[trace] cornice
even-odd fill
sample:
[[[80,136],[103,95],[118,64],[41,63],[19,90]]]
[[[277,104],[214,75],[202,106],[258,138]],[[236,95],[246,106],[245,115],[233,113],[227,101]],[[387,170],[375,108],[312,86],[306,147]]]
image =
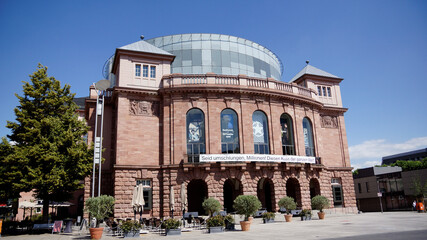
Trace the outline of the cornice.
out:
[[[171,95],[185,93],[212,93],[229,94],[236,95],[234,94],[252,95],[261,96],[278,99],[285,99],[289,101],[301,102],[307,104],[312,105],[318,108],[323,108],[323,104],[313,99],[300,95],[296,95],[281,91],[277,90],[238,87],[229,85],[225,86],[221,85],[211,86],[202,85],[204,86],[190,85],[192,86],[182,86],[169,88],[165,88],[159,89],[160,93],[171,94]]]

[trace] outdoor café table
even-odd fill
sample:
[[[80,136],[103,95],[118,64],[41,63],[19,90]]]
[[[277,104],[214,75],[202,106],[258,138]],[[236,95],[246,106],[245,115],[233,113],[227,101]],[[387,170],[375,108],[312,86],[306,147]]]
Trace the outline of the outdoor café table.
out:
[[[65,228],[64,233],[72,233],[72,221],[74,220],[70,219],[65,219],[64,222]]]

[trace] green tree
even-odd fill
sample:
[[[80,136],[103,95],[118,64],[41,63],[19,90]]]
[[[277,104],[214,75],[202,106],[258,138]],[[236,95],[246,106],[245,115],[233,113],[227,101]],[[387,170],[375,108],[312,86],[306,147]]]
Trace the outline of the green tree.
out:
[[[84,122],[78,119],[76,112],[77,106],[73,101],[75,95],[70,92],[70,85],[61,86],[60,82],[53,77],[48,77],[47,68],[39,64],[37,71],[30,75],[31,82],[23,82],[23,96],[16,95],[19,100],[20,105],[15,108],[16,122],[7,122],[7,127],[11,129],[12,134],[8,137],[16,143],[13,147],[13,158],[26,164],[20,166],[22,173],[21,183],[35,191],[35,197],[43,200],[43,220],[47,222],[49,201],[63,201],[69,199],[73,191],[83,187],[81,180],[91,172],[93,152],[82,138],[87,132],[88,128]]]
[[[26,164],[25,158],[21,158],[15,155],[13,147],[5,137],[2,137],[0,144],[0,201],[5,202],[10,199],[14,199],[19,198],[19,194],[23,191],[27,191],[31,190],[26,186],[22,180],[23,176],[22,166],[25,166]]]
[[[421,201],[423,200],[426,195],[427,197],[427,181],[422,182],[420,176],[416,176],[416,177],[412,179],[412,186],[411,188],[414,192],[414,196]]]
[[[207,198],[202,204],[202,206],[209,215],[211,218],[215,212],[219,212],[221,209],[221,205],[219,201],[217,199],[213,198]]]

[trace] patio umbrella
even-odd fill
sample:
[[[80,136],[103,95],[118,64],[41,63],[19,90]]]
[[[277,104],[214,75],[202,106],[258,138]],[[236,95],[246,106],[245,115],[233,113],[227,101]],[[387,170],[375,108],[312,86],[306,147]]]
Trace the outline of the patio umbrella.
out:
[[[138,190],[138,186],[135,186],[133,190],[133,193],[131,205],[134,211],[134,220],[136,220],[136,211],[137,207],[136,205]]]
[[[26,208],[30,208],[31,209],[30,216],[30,220],[32,216],[32,209],[38,206],[38,204],[34,202],[24,201],[19,203],[19,208],[25,209],[24,210],[23,215],[23,219],[25,219],[25,212]]]
[[[175,187],[171,186],[170,191],[170,208],[172,213],[172,217],[173,219],[173,214],[175,206],[174,188]]]
[[[181,200],[181,208],[183,212],[183,216],[185,212],[187,207],[187,196],[186,192],[185,183],[182,183],[181,186],[181,190],[180,194]]]
[[[143,207],[145,204],[143,193],[143,186],[144,185],[140,184],[138,186],[137,196],[137,200],[136,204],[138,207],[139,213],[140,211],[140,216],[142,215]]]

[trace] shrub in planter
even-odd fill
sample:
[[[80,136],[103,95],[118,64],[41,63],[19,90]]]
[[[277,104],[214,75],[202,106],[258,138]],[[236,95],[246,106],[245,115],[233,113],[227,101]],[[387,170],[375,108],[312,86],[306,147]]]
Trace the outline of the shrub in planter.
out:
[[[202,206],[209,215],[211,218],[215,212],[219,212],[221,209],[221,205],[219,201],[217,199],[213,198],[207,198],[202,204]]]
[[[176,219],[171,218],[164,221],[161,226],[162,228],[166,229],[166,235],[179,235],[181,234],[181,230],[179,228],[181,225],[181,221],[177,219]]]
[[[291,210],[295,210],[296,208],[296,204],[293,198],[291,197],[284,197],[280,199],[278,203],[278,206],[282,208],[282,207],[286,209],[286,213],[285,218],[287,222],[290,222],[292,219],[292,215],[290,214]]]
[[[89,212],[91,218],[96,218],[96,224],[95,228],[90,228],[91,238],[94,239],[99,239],[103,236],[102,235],[103,228],[99,228],[99,225],[100,221],[108,217],[113,213],[115,200],[112,196],[105,195],[101,195],[101,196],[90,198],[87,199],[85,203],[85,211]]]
[[[255,213],[261,206],[261,202],[259,201],[257,197],[250,195],[239,195],[234,201],[233,207],[237,212],[238,214],[243,215],[244,215],[244,221],[240,222],[242,229],[242,231],[248,231],[250,228],[250,224],[248,221],[249,217]]]
[[[142,227],[142,225],[137,221],[131,220],[127,220],[122,223],[120,227],[123,231],[125,239],[127,237],[139,237],[139,232]]]
[[[300,213],[301,221],[311,220],[311,210],[305,209],[303,209]]]
[[[207,226],[209,230],[210,233],[217,232],[222,232],[225,224],[225,217],[224,217],[220,215],[216,215],[218,216],[211,217],[207,219]]]
[[[240,195],[234,200],[233,207],[236,211],[239,214],[244,215],[244,220],[248,222],[248,218],[252,215],[261,207],[261,203],[258,199],[257,197],[250,195]]]
[[[227,230],[235,230],[234,219],[235,218],[231,215],[229,214],[224,217],[225,226]]]
[[[266,212],[262,214],[263,222],[265,223],[269,223],[274,222],[275,217],[275,213],[273,212]]]
[[[311,205],[312,209],[317,210],[319,210],[318,214],[319,218],[319,219],[323,219],[325,214],[323,211],[324,208],[328,208],[329,206],[329,200],[325,197],[320,195],[316,195],[318,196],[313,197],[311,201]]]

